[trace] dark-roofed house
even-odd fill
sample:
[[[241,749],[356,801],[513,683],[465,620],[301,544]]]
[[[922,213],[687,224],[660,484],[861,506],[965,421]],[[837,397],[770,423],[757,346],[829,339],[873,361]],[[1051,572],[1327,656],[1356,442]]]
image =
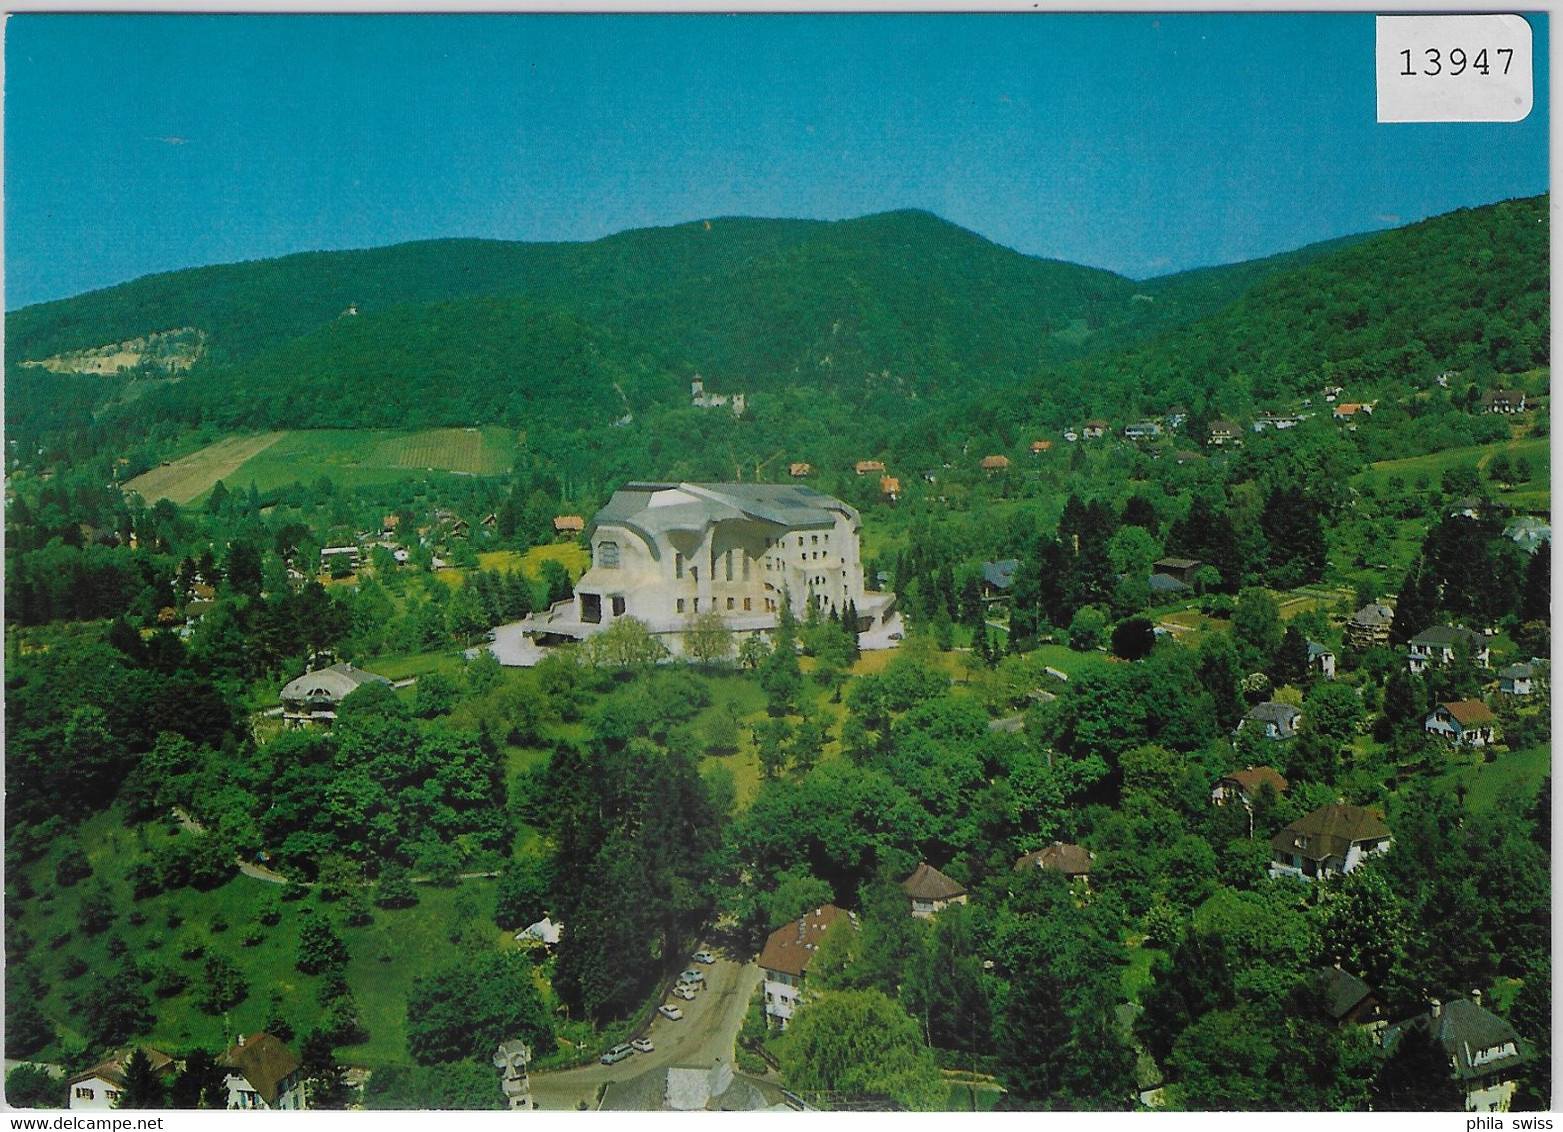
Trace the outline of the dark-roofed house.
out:
[[[855,923],[855,916],[833,905],[826,903],[771,933],[758,960],[762,972],[767,1025],[785,1029],[800,1001],[806,972],[820,942],[831,927],[844,917]]]
[[[1209,428],[1209,441],[1211,445],[1220,447],[1230,444],[1241,445],[1241,429],[1231,421],[1221,420],[1213,422]]]
[[[1481,667],[1487,667],[1490,655],[1487,640],[1482,634],[1460,626],[1438,625],[1423,631],[1410,639],[1408,663],[1410,672],[1418,676],[1429,667],[1446,665],[1452,662],[1456,648],[1463,645],[1469,650],[1475,663]]]
[[[1382,1029],[1389,1022],[1388,1008],[1373,989],[1366,982],[1337,965],[1313,971],[1310,980],[1310,987],[1321,1007],[1340,1027],[1355,1025],[1374,1031]]]
[[[228,1109],[302,1110],[306,1106],[300,1060],[283,1042],[266,1032],[247,1037],[240,1035],[236,1044],[225,1053],[219,1064],[227,1071]]]
[[[1261,786],[1268,785],[1279,795],[1285,793],[1289,785],[1285,777],[1269,766],[1259,766],[1233,772],[1221,778],[1212,790],[1211,801],[1218,806],[1230,801],[1237,801],[1244,806],[1251,805]]]
[[[1392,841],[1390,830],[1379,818],[1360,807],[1342,803],[1333,803],[1319,808],[1281,830],[1271,840],[1271,861],[1269,872],[1272,877],[1288,875],[1311,880],[1351,872],[1368,857],[1387,852]]]
[[[856,608],[860,630],[873,627],[893,612],[893,595],[866,590],[859,546],[861,519],[855,508],[795,481],[782,484],[734,483],[632,483],[618,490],[587,526],[593,564],[575,585],[573,596],[520,622],[521,631],[542,642],[587,639],[624,618],[635,618],[676,653],[694,618],[717,612],[731,632],[742,635],[768,632],[776,627],[785,594],[798,612],[812,599],[825,614]]]
[[[328,668],[311,671],[285,685],[280,694],[285,725],[300,726],[315,723],[328,726],[335,720],[340,703],[345,697],[364,685],[374,683],[391,684],[388,678],[357,668],[349,663],[339,663]]]
[[[1387,1028],[1383,1037],[1384,1056],[1392,1056],[1405,1034],[1416,1029],[1430,1034],[1450,1059],[1452,1074],[1464,1090],[1467,1112],[1491,1113],[1509,1111],[1517,1085],[1518,1070],[1528,1059],[1518,1034],[1508,1022],[1481,1006],[1481,992],[1473,992],[1474,1000],[1462,998],[1445,1003],[1433,1000],[1427,1012]]]
[[[1369,603],[1356,611],[1346,623],[1345,634],[1349,643],[1359,651],[1388,643],[1390,630],[1394,619],[1393,607],[1378,603]]]
[[[1018,560],[1002,560],[982,563],[982,591],[984,600],[993,601],[1007,598],[1011,595],[1014,582],[1014,576],[1019,566]]]
[[[1325,679],[1333,679],[1336,671],[1336,654],[1326,646],[1313,640],[1307,640],[1306,644],[1309,668],[1311,670],[1316,668]]]
[[[1506,525],[1503,534],[1514,542],[1527,554],[1534,554],[1543,542],[1549,542],[1551,538],[1550,523],[1534,516],[1526,515],[1518,518]]]
[[[126,1048],[113,1052],[110,1057],[66,1080],[68,1108],[75,1111],[109,1111],[116,1108],[119,1096],[126,1089],[126,1066],[134,1049]],[[153,1070],[167,1077],[179,1068],[169,1055],[153,1048],[144,1046],[140,1047],[147,1056]]]
[[[1026,854],[1017,859],[1014,866],[1016,872],[1034,868],[1059,872],[1072,881],[1079,878],[1089,879],[1095,855],[1080,845],[1056,841],[1046,847]]]
[[[1109,426],[1107,421],[1099,419],[1086,420],[1081,427],[1081,435],[1086,439],[1101,439]]]
[[[1266,738],[1276,741],[1289,740],[1296,736],[1302,717],[1302,710],[1292,705],[1271,701],[1267,701],[1256,705],[1240,720],[1236,730],[1241,731],[1250,726],[1262,729]]]
[[[901,885],[909,900],[911,915],[920,918],[931,918],[951,903],[967,903],[967,888],[924,862],[920,862],[916,869]]]
[[[1527,663],[1516,663],[1499,670],[1499,691],[1504,694],[1518,696],[1526,696],[1532,694],[1532,683],[1535,673],[1534,667]]]
[[[1151,574],[1148,581],[1150,592],[1158,598],[1167,599],[1173,599],[1189,591],[1189,586],[1172,575],[1158,572]]]
[[[1187,585],[1194,585],[1194,574],[1204,565],[1198,560],[1175,557],[1165,557],[1154,562],[1151,567],[1155,573],[1168,575]]]
[[[1526,408],[1526,396],[1523,391],[1499,389],[1485,392],[1481,397],[1481,404],[1486,412],[1508,414],[1524,412]]]
[[[1479,747],[1486,746],[1495,741],[1496,716],[1483,701],[1468,700],[1440,703],[1425,719],[1424,727],[1427,732],[1440,735],[1456,745]]]

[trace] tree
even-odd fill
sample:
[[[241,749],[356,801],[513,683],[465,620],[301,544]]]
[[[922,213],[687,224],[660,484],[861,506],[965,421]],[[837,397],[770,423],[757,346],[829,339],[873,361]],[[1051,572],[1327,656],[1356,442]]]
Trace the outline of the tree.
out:
[[[301,928],[295,963],[299,970],[307,974],[318,974],[342,969],[347,963],[348,953],[345,943],[337,934],[326,917],[319,914],[306,915]]]
[[[84,1023],[84,1030],[89,1042],[96,1047],[116,1046],[150,1029],[154,1019],[145,990],[143,974],[128,957],[118,967],[97,976],[75,1000],[75,1005]]]
[[[175,1109],[225,1109],[227,1104],[226,1071],[219,1066],[214,1055],[204,1049],[195,1049],[187,1055],[183,1066],[169,1087],[168,1106]]]
[[[1403,1026],[1374,1083],[1372,1092],[1374,1109],[1381,1111],[1422,1112],[1463,1111],[1465,1107],[1464,1093],[1454,1076],[1453,1066],[1449,1056],[1434,1036],[1427,1016],[1422,1015]]]
[[[779,634],[776,645],[764,662],[760,670],[760,683],[767,696],[768,709],[772,715],[782,715],[794,712],[803,691],[803,682],[796,651],[790,638],[784,639]]]
[[[649,668],[668,656],[667,647],[651,633],[645,623],[634,617],[617,617],[608,629],[591,637],[582,647],[582,651],[590,663],[607,668],[635,669]]]
[[[461,959],[415,981],[407,1002],[407,1043],[414,1060],[424,1064],[490,1056],[500,1042],[520,1038],[536,1050],[553,1048],[553,1029],[528,958],[516,950],[483,953],[472,959]]]
[[[154,1068],[145,1050],[138,1046],[132,1051],[125,1064],[125,1085],[115,1102],[115,1107],[121,1109],[156,1109],[166,1107],[167,1095],[162,1078]]]
[[[22,1062],[5,1075],[5,1097],[8,1107],[22,1109],[63,1108],[64,1089],[62,1083],[41,1067]]]
[[[390,860],[382,869],[375,888],[375,903],[386,908],[403,908],[415,906],[418,901],[416,890],[412,884],[410,874],[406,867],[396,860]]]
[[[198,998],[198,1004],[204,1012],[215,1015],[236,1006],[249,995],[249,986],[237,964],[227,955],[208,947],[204,967],[204,980]]]
[[[1326,887],[1320,909],[1321,935],[1326,953],[1320,957],[1321,961],[1337,962],[1375,987],[1385,986],[1404,947],[1406,911],[1380,867],[1371,862],[1352,871],[1341,880]]]
[[[304,1078],[308,1108],[316,1110],[346,1110],[351,1098],[351,1089],[346,1079],[346,1067],[338,1063],[333,1050],[331,1035],[321,1029],[314,1029],[306,1036],[301,1048],[300,1063]]]
[[[684,633],[684,646],[686,653],[702,665],[709,666],[726,663],[733,655],[734,645],[734,635],[719,611],[712,610],[692,618]]]
[[[1090,651],[1100,646],[1106,627],[1106,615],[1096,605],[1083,605],[1075,613],[1068,627],[1069,647],[1077,651]]]
[[[540,855],[509,860],[501,871],[497,889],[493,919],[496,925],[507,930],[512,930],[532,924],[546,914],[550,881],[547,862]]]
[[[498,1086],[495,1073],[488,1065],[464,1061],[425,1066],[386,1066],[375,1071],[364,1089],[364,1108],[371,1110],[405,1111],[410,1110],[504,1110],[507,1106],[506,1098]]]
[[[1255,587],[1243,590],[1239,595],[1232,617],[1232,638],[1241,672],[1268,672],[1272,667],[1283,637],[1283,630],[1276,601],[1269,591]]]
[[[990,1049],[991,1014],[980,953],[975,940],[968,907],[954,904],[941,911],[906,977],[902,992],[908,1011],[922,1020],[931,1045],[947,1049],[958,1049],[974,1054]]]
[[[1299,684],[1307,678],[1309,671],[1308,645],[1305,635],[1294,625],[1288,625],[1283,634],[1271,675],[1278,684]]]
[[[419,677],[416,687],[413,714],[425,719],[449,713],[460,699],[460,691],[455,681],[441,673],[433,672]]]
[[[888,1096],[913,1111],[934,1111],[943,1107],[946,1090],[930,1049],[921,1040],[915,1022],[888,995],[872,990],[822,992],[794,1015],[781,1056],[783,1076],[793,1090]]]
[[[1149,655],[1155,643],[1154,624],[1146,617],[1130,617],[1121,622],[1113,629],[1110,648],[1113,655],[1129,660],[1137,660]]]

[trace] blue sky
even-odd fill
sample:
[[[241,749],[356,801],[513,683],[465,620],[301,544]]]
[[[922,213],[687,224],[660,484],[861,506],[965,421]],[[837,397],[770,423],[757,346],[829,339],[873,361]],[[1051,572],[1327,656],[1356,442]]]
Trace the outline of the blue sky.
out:
[[[1548,189],[1546,16],[1532,17],[1538,63],[1536,108],[1522,124],[1381,126],[1375,122],[1372,15],[1047,15],[384,16],[12,15],[6,30],[5,167],[6,309],[179,267],[441,236],[584,240],[631,228],[728,215],[837,219],[903,207],[925,208],[1017,250],[1143,276],[1281,252],[1321,239],[1404,223],[1453,209]]]

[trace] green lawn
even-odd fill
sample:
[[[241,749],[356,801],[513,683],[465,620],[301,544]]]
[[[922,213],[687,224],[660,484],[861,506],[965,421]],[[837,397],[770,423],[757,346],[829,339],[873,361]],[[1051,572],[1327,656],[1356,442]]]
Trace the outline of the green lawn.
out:
[[[1438,488],[1443,473],[1451,469],[1476,465],[1483,468],[1498,451],[1507,454],[1511,462],[1522,456],[1529,460],[1532,470],[1531,482],[1520,489],[1530,496],[1550,496],[1546,486],[1550,481],[1550,440],[1546,436],[1450,449],[1411,458],[1377,462],[1350,478],[1356,488],[1371,482],[1376,490],[1384,490],[1391,476],[1398,476],[1409,490],[1414,490],[1418,477],[1425,476],[1431,488]]]
[[[1533,799],[1542,781],[1550,772],[1550,749],[1546,744],[1517,751],[1498,754],[1493,762],[1485,762],[1479,753],[1460,753],[1451,755],[1452,766],[1434,782],[1441,789],[1452,791],[1462,784],[1466,788],[1465,804],[1473,812],[1491,810],[1503,799]]]

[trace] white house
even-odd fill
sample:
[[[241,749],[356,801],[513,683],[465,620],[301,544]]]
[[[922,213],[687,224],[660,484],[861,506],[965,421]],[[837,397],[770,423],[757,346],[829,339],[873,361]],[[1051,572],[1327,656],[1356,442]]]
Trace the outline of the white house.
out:
[[[1424,727],[1427,732],[1440,735],[1457,745],[1480,747],[1494,743],[1497,718],[1488,706],[1480,701],[1441,702],[1425,720]]]
[[[1326,646],[1309,639],[1306,643],[1309,667],[1318,669],[1322,676],[1326,679],[1333,679],[1336,671],[1336,656],[1333,651]]]
[[[929,920],[950,903],[967,904],[967,888],[925,862],[921,862],[912,874],[902,882],[903,890],[909,899],[911,916]]]
[[[757,963],[762,970],[766,1019],[767,1025],[785,1029],[801,1001],[806,973],[820,942],[831,927],[844,918],[855,925],[856,917],[829,903],[809,912],[771,933]]]
[[[1457,999],[1444,1003],[1434,999],[1425,1013],[1386,1029],[1382,1043],[1385,1054],[1391,1056],[1406,1032],[1416,1029],[1430,1034],[1449,1058],[1453,1076],[1464,1091],[1466,1112],[1487,1113],[1508,1112],[1518,1085],[1518,1070],[1528,1059],[1518,1034],[1508,1022],[1481,1006],[1481,992],[1474,990],[1472,999]]]
[[[1527,663],[1517,663],[1498,670],[1499,690],[1504,694],[1518,696],[1529,696],[1533,691],[1534,667]]]
[[[1456,647],[1462,644],[1469,649],[1475,663],[1480,667],[1488,667],[1490,652],[1487,640],[1482,634],[1459,626],[1439,625],[1425,630],[1410,639],[1408,663],[1410,672],[1417,676],[1430,667],[1443,666],[1452,662]]]
[[[824,614],[856,608],[860,631],[882,624],[894,609],[894,595],[866,590],[859,548],[860,515],[853,507],[801,484],[751,484],[633,483],[618,491],[587,527],[593,564],[577,583],[572,597],[521,622],[522,631],[542,643],[586,638],[629,616],[638,619],[676,651],[694,618],[716,611],[734,633],[756,633],[776,628],[785,594],[799,617],[812,599]]]
[[[73,1111],[110,1111],[115,1109],[120,1095],[126,1088],[126,1067],[133,1049],[128,1048],[115,1051],[109,1058],[66,1080],[68,1108]],[[141,1047],[155,1072],[165,1074],[173,1072],[178,1066],[169,1055],[150,1047]]]
[[[1320,807],[1282,829],[1271,840],[1271,861],[1269,872],[1272,877],[1286,875],[1312,880],[1350,872],[1370,857],[1388,852],[1392,840],[1390,830],[1380,819],[1358,806],[1336,803]]]
[[[248,1036],[241,1035],[218,1063],[227,1073],[228,1109],[303,1110],[306,1106],[301,1061],[278,1039],[266,1032]]]
[[[338,706],[346,696],[366,684],[374,683],[391,684],[388,678],[357,668],[348,662],[309,672],[285,685],[280,694],[283,705],[283,719],[287,726],[301,726],[313,723],[329,725],[335,720]]]

